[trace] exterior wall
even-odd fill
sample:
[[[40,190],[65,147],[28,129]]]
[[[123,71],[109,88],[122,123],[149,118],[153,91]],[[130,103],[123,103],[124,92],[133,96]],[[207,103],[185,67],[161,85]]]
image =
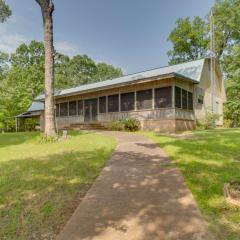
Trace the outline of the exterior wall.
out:
[[[97,121],[102,123],[104,125],[109,125],[110,122],[124,118],[131,117],[139,119],[141,123],[143,129],[152,129],[160,131],[164,131],[173,132],[177,130],[177,128],[185,130],[189,129],[189,124],[185,124],[185,122],[183,121],[192,122],[192,125],[195,125],[195,119],[193,111],[179,109],[175,109],[174,105],[175,101],[174,96],[174,86],[176,85],[185,89],[189,91],[193,91],[193,83],[189,81],[189,82],[180,79],[170,78],[168,79],[154,80],[150,82],[141,83],[118,88],[115,88],[96,92],[73,96],[65,98],[56,99],[56,103],[60,103],[68,101],[72,101],[84,99],[88,99],[115,94],[123,93],[128,92],[133,92],[141,90],[151,89],[161,87],[172,86],[172,107],[168,108],[154,109],[154,100],[152,105],[152,109],[142,110],[136,110],[136,105],[134,111],[120,112],[116,112],[98,113],[97,117]],[[57,126],[59,129],[69,127],[74,124],[84,123],[84,116],[70,116],[66,117],[57,117]],[[182,122],[182,128],[180,126]]]
[[[201,119],[205,115],[206,111],[211,111],[212,107],[211,82],[211,74],[210,61],[208,58],[205,62],[203,69],[202,76],[199,84],[195,85],[195,91],[194,89],[195,94],[194,101],[194,107],[196,119],[197,120]],[[215,81],[214,108],[214,112],[220,115],[220,117],[218,121],[217,120],[217,125],[223,125],[223,105],[226,100],[226,98],[223,79],[221,75],[221,73],[219,69],[219,66],[217,66],[215,74]],[[203,89],[203,93],[204,97],[203,100],[203,104],[199,104],[198,101],[198,88],[199,88]]]
[[[166,120],[168,119],[163,119],[161,120],[146,120],[142,122],[142,129],[151,130],[162,132],[169,132],[171,133],[179,131],[193,130],[196,126],[195,121],[190,120],[178,119],[172,119]]]
[[[194,115],[192,114],[187,113],[189,120],[184,117],[180,118],[179,115],[181,114],[186,117],[186,112],[178,113],[174,112],[173,110],[171,114],[172,116],[173,117],[165,118],[167,117],[149,118],[138,118],[136,115],[132,114],[127,116],[130,116],[135,117],[139,119],[141,123],[141,128],[147,130],[152,130],[164,132],[169,132],[182,131],[194,129],[196,125],[194,119]],[[57,121],[57,128],[60,129],[67,128],[71,126],[73,124],[84,123],[79,121],[78,116],[74,117],[58,118]],[[109,114],[109,121],[104,120],[106,121],[97,120],[100,122],[105,126],[108,127],[111,122],[115,120],[122,119],[122,116],[117,114]],[[158,113],[163,116],[166,114],[164,113],[159,111]],[[142,114],[138,113],[138,117]],[[178,116],[178,118],[175,117]]]

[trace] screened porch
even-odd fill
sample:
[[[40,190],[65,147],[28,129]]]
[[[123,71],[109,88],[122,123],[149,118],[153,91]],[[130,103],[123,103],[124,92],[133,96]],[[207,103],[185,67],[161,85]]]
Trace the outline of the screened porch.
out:
[[[66,101],[56,104],[56,113],[57,123],[60,125],[67,125],[85,122],[108,122],[128,117],[138,118],[139,120],[154,119],[176,119],[174,118],[183,119],[194,120],[193,107],[193,92],[191,92],[178,86],[164,86],[166,87],[151,88],[142,90],[126,92],[120,92],[116,94],[112,94],[104,95],[100,94],[96,97],[84,99],[79,99]]]

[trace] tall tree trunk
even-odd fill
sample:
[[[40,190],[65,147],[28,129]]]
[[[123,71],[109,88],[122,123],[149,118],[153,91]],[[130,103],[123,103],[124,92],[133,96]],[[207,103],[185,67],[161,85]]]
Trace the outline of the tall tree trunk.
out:
[[[55,117],[54,94],[54,58],[53,35],[53,25],[52,14],[54,10],[54,6],[52,0],[36,0],[40,6],[41,8],[43,18],[44,30],[44,36],[45,58],[45,136],[46,138],[51,137],[56,135]]]

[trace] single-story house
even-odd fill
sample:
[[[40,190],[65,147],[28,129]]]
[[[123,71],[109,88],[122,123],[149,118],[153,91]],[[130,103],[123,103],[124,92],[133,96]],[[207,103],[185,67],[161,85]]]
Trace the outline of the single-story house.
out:
[[[215,73],[215,85],[211,84],[211,60],[206,58],[176,65],[158,68],[128,75],[113,79],[80,86],[59,91],[55,93],[56,113],[56,124],[58,129],[68,128],[85,124],[100,124],[104,126],[115,120],[126,118],[136,118],[140,120],[143,129],[147,129],[172,132],[180,130],[194,129],[196,125],[196,121],[202,118],[206,112],[211,109],[213,99],[214,112],[220,115],[217,125],[223,125],[223,104],[226,100],[224,84],[222,73],[219,65],[216,62]],[[40,95],[34,100],[40,102],[44,102],[44,95]],[[41,119],[44,119],[43,115],[45,111],[41,110]],[[212,99],[212,88],[214,91],[214,96]],[[42,128],[45,121],[41,121]]]

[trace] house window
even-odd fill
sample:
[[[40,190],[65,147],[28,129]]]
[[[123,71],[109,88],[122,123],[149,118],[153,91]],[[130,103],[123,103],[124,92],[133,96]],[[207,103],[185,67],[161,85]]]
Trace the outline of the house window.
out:
[[[188,110],[193,110],[193,94],[190,92],[188,92]]]
[[[203,104],[204,100],[204,89],[200,88],[201,87],[196,87],[196,96],[197,100],[196,98],[198,104]]]
[[[79,116],[83,116],[84,114],[83,110],[84,112],[83,104],[83,100],[79,100],[78,103],[78,114]]]
[[[198,102],[199,104],[203,104],[203,99],[204,99],[203,95],[198,95]]]
[[[76,116],[77,114],[77,102],[75,101],[71,101],[73,102],[69,102],[69,116]]]
[[[99,97],[99,113],[106,113],[106,96],[102,96],[104,97]]]
[[[181,100],[181,88],[180,88],[176,86],[175,87],[175,107],[177,108],[181,108],[182,107]]]
[[[152,89],[148,89],[150,90],[137,91],[137,108],[138,110],[145,109],[151,109],[152,107]]]
[[[119,112],[119,95],[111,95],[109,96],[108,97],[108,112]]]
[[[131,93],[125,93],[121,94],[121,111],[130,111],[134,110],[134,92],[129,92]]]
[[[155,108],[164,108],[171,107],[172,105],[172,87],[165,87],[161,88],[158,88],[154,89],[154,96],[155,104]]]
[[[59,104],[56,104],[56,117],[59,117]]]
[[[66,103],[60,103],[60,115],[61,117],[68,116],[68,102],[64,102]]]
[[[187,109],[187,102],[188,104],[187,95],[187,91],[183,89],[182,90],[182,109]]]

